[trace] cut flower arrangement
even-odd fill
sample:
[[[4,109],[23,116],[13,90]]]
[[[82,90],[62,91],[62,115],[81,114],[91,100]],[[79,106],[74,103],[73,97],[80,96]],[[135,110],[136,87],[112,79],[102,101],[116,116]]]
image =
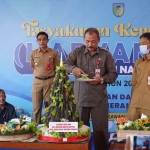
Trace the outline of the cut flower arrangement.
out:
[[[141,119],[138,119],[134,121],[129,121],[127,118],[121,117],[116,119],[117,129],[120,130],[141,130],[150,131],[150,119],[146,117],[141,117]]]

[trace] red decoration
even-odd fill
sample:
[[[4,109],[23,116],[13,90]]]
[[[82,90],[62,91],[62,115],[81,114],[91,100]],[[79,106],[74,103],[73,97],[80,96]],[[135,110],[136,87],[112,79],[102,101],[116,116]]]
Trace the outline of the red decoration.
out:
[[[97,60],[96,65],[99,65],[100,63],[100,61],[98,61]]]
[[[37,137],[39,138],[38,139],[43,141],[50,142],[63,143],[74,142],[78,142],[86,140],[90,137],[88,136],[77,136],[66,138],[55,138],[48,136],[41,135]]]
[[[47,64],[47,65],[46,69],[49,70],[50,70],[50,64]]]

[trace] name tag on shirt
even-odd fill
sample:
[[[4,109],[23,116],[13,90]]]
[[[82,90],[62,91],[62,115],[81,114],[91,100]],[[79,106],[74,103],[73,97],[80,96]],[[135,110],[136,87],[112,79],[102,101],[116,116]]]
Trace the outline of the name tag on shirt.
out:
[[[95,75],[100,75],[100,69],[95,69]]]
[[[150,85],[150,76],[148,76],[148,85]]]

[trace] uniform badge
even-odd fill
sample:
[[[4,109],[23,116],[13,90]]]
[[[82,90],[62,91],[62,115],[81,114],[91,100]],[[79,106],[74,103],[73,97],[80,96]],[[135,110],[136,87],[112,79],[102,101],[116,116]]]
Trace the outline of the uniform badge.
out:
[[[100,69],[95,69],[95,75],[99,75],[100,77]]]
[[[96,60],[96,66],[98,70],[100,64],[101,58],[98,58],[97,62]]]
[[[97,58],[99,59],[96,61],[96,64],[95,75],[100,75],[100,70],[99,66],[100,64],[101,58]]]
[[[136,70],[140,70],[140,68],[136,68]]]

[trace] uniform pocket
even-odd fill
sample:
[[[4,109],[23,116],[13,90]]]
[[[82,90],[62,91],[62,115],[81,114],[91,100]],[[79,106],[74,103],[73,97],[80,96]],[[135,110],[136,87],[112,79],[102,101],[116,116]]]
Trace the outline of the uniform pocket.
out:
[[[46,63],[46,67],[49,63],[49,69],[47,70],[51,69],[50,70],[52,69],[53,71],[54,67],[54,58],[52,57],[48,57],[48,58],[45,63]]]
[[[82,60],[83,59],[78,59],[77,62],[77,67],[79,67],[79,68],[86,65],[87,64],[86,61]]]
[[[34,63],[39,63],[40,61],[40,60],[39,56],[34,56]]]
[[[53,57],[49,57],[48,62],[48,63],[53,64],[54,60],[54,58]]]

